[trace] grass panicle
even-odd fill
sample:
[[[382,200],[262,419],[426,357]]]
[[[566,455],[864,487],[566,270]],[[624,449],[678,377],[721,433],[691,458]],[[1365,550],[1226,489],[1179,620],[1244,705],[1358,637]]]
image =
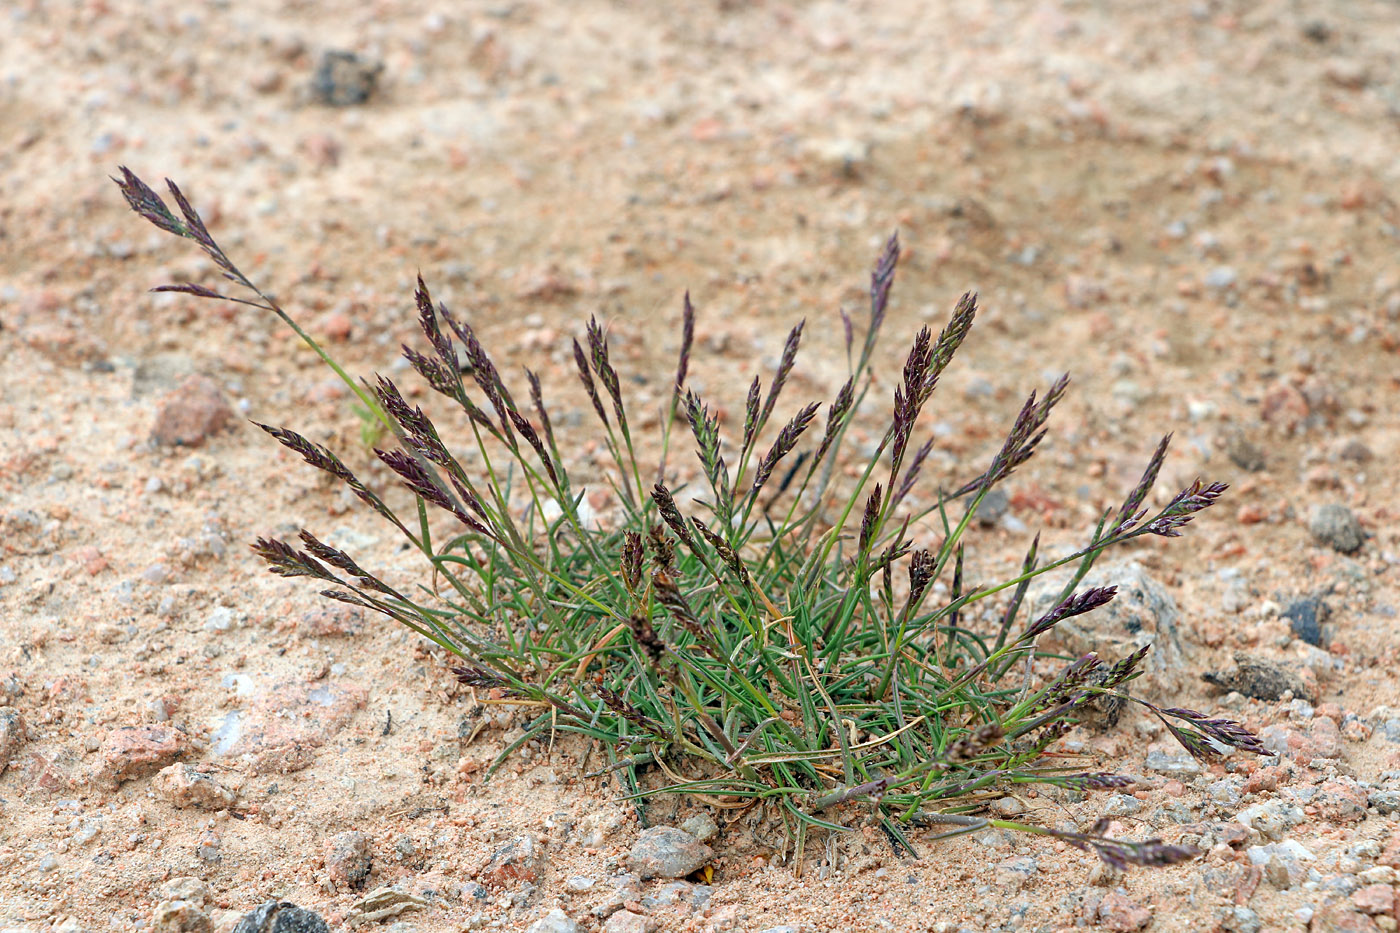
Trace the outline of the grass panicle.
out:
[[[1028,397],[986,469],[939,490],[921,482],[933,445],[921,416],[976,317],[977,297],[964,294],[938,335],[920,329],[894,379],[877,378],[878,342],[888,317],[900,245],[890,237],[872,270],[864,333],[840,310],[849,372],[827,407],[820,438],[808,437],[820,405],[808,402],[777,414],[798,360],[804,324],[790,330],[767,391],[754,377],[739,438],[724,438],[721,421],[690,385],[697,315],[688,292],[682,303],[678,365],[659,421],[631,417],[604,326],[591,318],[571,347],[578,379],[598,420],[605,468],[586,476],[561,451],[540,378],[526,369],[530,413],[522,409],[473,328],[433,299],[421,277],[412,296],[426,345],[403,350],[412,369],[459,414],[453,423],[409,403],[392,380],[354,381],[289,314],[237,270],[176,186],[168,185],[178,211],[124,167],[117,182],[133,210],[160,229],[195,242],[249,298],[227,298],[274,312],[315,350],[397,442],[374,451],[404,489],[372,491],[330,450],[289,429],[259,426],[396,526],[424,561],[424,586],[393,588],[347,553],[305,531],[297,544],[261,537],[252,547],[276,574],[311,578],[327,597],[372,609],[419,633],[450,655],[458,682],[528,711],[527,739],[555,729],[585,736],[608,760],[598,775],[616,775],[632,800],[676,792],[761,809],[786,827],[797,867],[810,831],[851,829],[873,820],[905,851],[911,827],[945,827],[933,840],[990,826],[1051,836],[1119,867],[1172,865],[1196,854],[1189,847],[1109,838],[1102,824],[1081,833],[1025,820],[993,820],[982,811],[987,800],[1025,783],[1088,792],[1128,787],[1130,777],[1094,770],[1092,761],[1056,748],[1095,700],[1110,694],[1141,705],[1196,757],[1269,753],[1242,724],[1180,707],[1160,707],[1126,692],[1146,656],[1062,658],[1039,647],[1061,622],[1111,601],[1115,588],[1079,586],[1100,554],[1146,535],[1175,537],[1226,490],[1220,483],[1193,482],[1153,515],[1147,505],[1171,439],[1159,442],[1141,479],[1070,554],[1050,559],[1035,540],[1004,580],[978,583],[964,554],[978,542],[967,532],[978,503],[1034,454],[1068,378]],[[887,424],[867,426],[879,443],[856,454],[846,436],[867,395],[892,394]],[[1064,584],[1051,610],[1026,620],[1030,583],[1056,571]],[[617,508],[600,522],[581,508],[589,485],[618,492]],[[669,458],[680,418],[688,427],[700,468]],[[194,282],[160,287],[206,300],[225,296]],[[654,482],[643,485],[640,453],[659,454]],[[470,437],[474,455],[459,457],[448,437]]]

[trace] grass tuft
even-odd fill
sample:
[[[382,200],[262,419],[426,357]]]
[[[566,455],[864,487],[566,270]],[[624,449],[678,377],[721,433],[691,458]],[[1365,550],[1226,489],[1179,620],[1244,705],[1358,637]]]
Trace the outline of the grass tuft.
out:
[[[1028,397],[989,464],[960,485],[915,496],[932,439],[910,450],[922,411],[975,320],[977,297],[964,294],[936,339],[927,328],[916,334],[895,385],[880,443],[867,455],[847,454],[847,429],[875,386],[875,355],[901,250],[891,236],[872,271],[863,340],[849,314],[841,312],[850,375],[827,407],[820,441],[807,436],[822,406],[805,404],[763,446],[761,439],[797,360],[804,324],[789,332],[767,393],[754,377],[738,445],[722,436],[720,420],[688,384],[696,313],[686,294],[673,392],[650,447],[661,451],[654,482],[645,487],[633,424],[603,326],[591,319],[572,347],[577,373],[597,418],[620,505],[617,521],[601,526],[580,512],[583,494],[557,444],[540,379],[526,370],[530,410],[522,410],[475,333],[417,283],[413,299],[427,345],[403,353],[428,386],[459,408],[481,454],[470,472],[447,446],[428,412],[407,402],[393,381],[356,382],[272,299],[237,270],[173,183],[178,216],[150,186],[124,167],[117,182],[133,210],[162,230],[194,241],[249,298],[229,298],[198,284],[156,289],[249,304],[276,313],[322,357],[398,444],[375,452],[413,497],[414,514],[402,516],[330,451],[289,429],[258,425],[386,518],[422,556],[431,585],[399,593],[347,555],[303,531],[299,544],[260,538],[252,548],[278,575],[310,577],[331,598],[376,610],[455,655],[458,681],[538,710],[525,735],[556,729],[587,736],[603,751],[629,798],[689,793],[730,808],[760,806],[783,819],[798,867],[808,833],[876,822],[904,849],[908,827],[945,827],[933,840],[993,826],[1055,837],[1116,867],[1169,865],[1196,855],[1190,847],[1109,838],[1103,821],[1082,832],[984,816],[986,800],[1028,783],[1082,792],[1130,786],[1130,777],[1091,770],[1054,746],[1104,697],[1144,705],[1194,757],[1268,753],[1243,725],[1187,709],[1158,707],[1126,692],[1145,656],[1056,658],[1038,645],[1059,623],[1112,601],[1115,588],[1077,588],[1100,554],[1146,535],[1174,537],[1226,489],[1196,480],[1151,517],[1145,504],[1166,455],[1170,435],[1158,444],[1141,480],[1069,556],[1043,561],[1037,538],[1006,580],[978,586],[963,574],[966,531],[981,500],[1034,454],[1068,378]],[[678,418],[688,422],[700,468],[699,488],[678,499],[670,453]],[[1023,619],[1029,582],[1060,568],[1073,568],[1058,602],[1039,618]],[[446,513],[454,531],[440,536],[431,517]]]

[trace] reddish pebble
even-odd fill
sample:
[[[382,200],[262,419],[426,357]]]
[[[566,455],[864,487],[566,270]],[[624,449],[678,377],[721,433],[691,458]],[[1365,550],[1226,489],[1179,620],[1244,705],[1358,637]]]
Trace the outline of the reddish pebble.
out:
[[[125,727],[114,729],[108,736],[103,753],[103,765],[97,776],[100,781],[114,788],[123,782],[160,769],[172,762],[184,752],[188,743],[188,737],[178,730],[167,726],[151,724],[137,727]]]
[[[1129,933],[1143,928],[1153,919],[1151,910],[1131,900],[1122,892],[1114,891],[1106,895],[1100,903],[1098,910],[1099,919],[1104,927],[1117,933]]]
[[[209,437],[223,429],[234,417],[234,413],[225,400],[217,384],[209,377],[197,374],[189,377],[178,387],[165,395],[158,404],[151,437],[156,443],[169,446],[199,446]]]
[[[1395,905],[1394,889],[1391,885],[1378,883],[1362,887],[1352,895],[1353,906],[1367,914],[1376,915],[1392,913]]]

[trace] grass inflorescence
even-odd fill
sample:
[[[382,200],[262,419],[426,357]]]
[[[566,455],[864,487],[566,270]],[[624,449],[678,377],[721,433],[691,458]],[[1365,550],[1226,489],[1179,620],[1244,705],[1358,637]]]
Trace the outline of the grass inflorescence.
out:
[[[592,319],[572,348],[578,378],[598,423],[619,514],[605,529],[592,519],[557,438],[539,378],[526,369],[524,394],[514,393],[471,327],[433,299],[420,277],[414,298],[426,344],[402,351],[411,366],[471,433],[477,453],[469,460],[449,450],[432,418],[385,377],[358,383],[228,259],[175,184],[168,183],[179,214],[129,170],[117,181],[132,208],[164,231],[195,241],[230,281],[252,291],[253,299],[228,297],[199,284],[157,288],[249,304],[278,314],[343,379],[396,445],[373,452],[413,496],[411,513],[396,511],[331,451],[291,429],[258,425],[390,522],[424,560],[425,583],[402,592],[306,530],[295,543],[260,538],[252,547],[277,575],[309,578],[328,597],[383,613],[454,655],[458,681],[534,712],[524,732],[501,756],[552,730],[579,733],[599,744],[630,797],[683,792],[725,809],[762,805],[782,816],[798,856],[811,829],[840,830],[874,819],[894,845],[911,851],[910,826],[942,826],[938,839],[991,826],[1054,836],[1115,866],[1172,864],[1196,854],[1190,847],[1108,838],[1102,822],[1082,832],[984,816],[985,801],[1020,785],[1048,785],[1075,791],[1126,787],[1126,776],[1074,769],[1054,748],[1093,703],[1106,695],[1145,706],[1193,756],[1207,760],[1233,750],[1268,754],[1244,726],[1187,709],[1161,708],[1127,693],[1146,649],[1121,658],[1065,658],[1051,671],[1038,641],[1065,619],[1092,611],[1114,598],[1114,587],[1079,588],[1101,553],[1147,535],[1171,537],[1224,492],[1223,484],[1194,482],[1153,515],[1145,504],[1168,450],[1163,437],[1139,482],[1070,555],[1046,561],[1033,541],[1023,561],[1000,583],[972,586],[963,572],[966,529],[983,498],[1034,454],[1068,378],[1028,397],[995,455],[963,484],[911,506],[933,441],[912,448],[921,414],[975,319],[977,299],[964,294],[939,334],[921,328],[896,379],[887,423],[869,456],[848,456],[847,435],[869,392],[900,248],[892,236],[875,264],[865,333],[842,311],[849,376],[828,405],[806,404],[781,425],[772,423],[804,335],[800,324],[789,333],[768,387],[756,376],[747,394],[739,442],[721,435],[721,419],[688,384],[696,311],[685,296],[679,359],[657,438],[638,439],[604,329]],[[1033,617],[1025,600],[1032,579],[1060,568],[1070,576],[1053,607]],[[698,489],[680,489],[670,450],[688,432],[699,462]],[[989,602],[995,623],[979,623],[972,616]]]

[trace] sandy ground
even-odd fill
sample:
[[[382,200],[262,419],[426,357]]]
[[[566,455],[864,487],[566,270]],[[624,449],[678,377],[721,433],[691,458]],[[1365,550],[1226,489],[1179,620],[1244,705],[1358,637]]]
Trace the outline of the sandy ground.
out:
[[[1397,605],[1397,411],[1400,8],[1386,2],[697,3],[115,3],[10,3],[0,10],[0,705],[12,710],[0,740],[0,928],[34,930],[225,929],[270,897],[312,909],[340,929],[368,890],[391,884],[423,895],[423,906],[381,921],[399,930],[525,929],[557,908],[588,931],[625,900],[635,929],[965,930],[1394,930],[1400,759]],[[1228,711],[1290,752],[1282,765],[1233,760],[1190,774],[1144,720],[1072,740],[1143,783],[1123,799],[1027,800],[1033,819],[1087,825],[1107,811],[1123,834],[1198,841],[1208,854],[1174,869],[1107,877],[1086,854],[1041,840],[989,833],[897,857],[878,835],[855,834],[811,848],[799,879],[762,821],[722,826],[711,886],[614,888],[642,823],[674,824],[704,808],[666,799],[638,812],[605,780],[584,779],[585,745],[532,746],[490,782],[481,771],[519,726],[510,711],[478,708],[407,632],[323,610],[312,590],[264,574],[245,545],[257,536],[315,527],[397,573],[411,568],[383,528],[240,417],[296,427],[375,476],[345,392],[271,316],[145,291],[155,283],[208,278],[209,263],[127,212],[108,176],[120,165],[179,180],[242,267],[284,300],[354,373],[396,372],[397,345],[416,338],[410,284],[420,269],[440,298],[465,311],[503,365],[531,364],[578,412],[564,348],[593,312],[607,321],[626,368],[663,375],[672,365],[682,291],[690,288],[702,316],[695,379],[715,401],[738,407],[750,373],[770,370],[788,325],[808,319],[807,363],[787,402],[829,397],[843,377],[837,308],[858,308],[877,246],[896,228],[907,246],[883,347],[891,370],[917,326],[941,323],[963,289],[980,291],[985,313],[932,403],[938,479],[964,475],[998,440],[1024,393],[1066,369],[1076,380],[1040,455],[1012,481],[1010,520],[978,534],[987,565],[1010,566],[1037,528],[1068,544],[1133,482],[1160,434],[1177,431],[1163,493],[1201,475],[1233,484],[1227,499],[1180,540],[1132,553],[1181,607],[1179,685],[1160,701]],[[193,448],[153,442],[161,403],[199,376],[241,416]],[[1249,699],[1201,681],[1238,651],[1280,662],[1318,686],[1310,701]],[[364,103],[326,107],[311,90],[318,62],[336,48],[383,65]],[[1351,510],[1368,538],[1345,556],[1309,533],[1310,510],[1330,503]],[[337,834],[363,832],[374,862],[362,891],[338,880]],[[1283,611],[1302,596],[1329,607],[1316,648],[1293,636]],[[540,850],[526,878],[501,882],[488,860],[525,836]],[[563,425],[583,445],[587,419]]]

